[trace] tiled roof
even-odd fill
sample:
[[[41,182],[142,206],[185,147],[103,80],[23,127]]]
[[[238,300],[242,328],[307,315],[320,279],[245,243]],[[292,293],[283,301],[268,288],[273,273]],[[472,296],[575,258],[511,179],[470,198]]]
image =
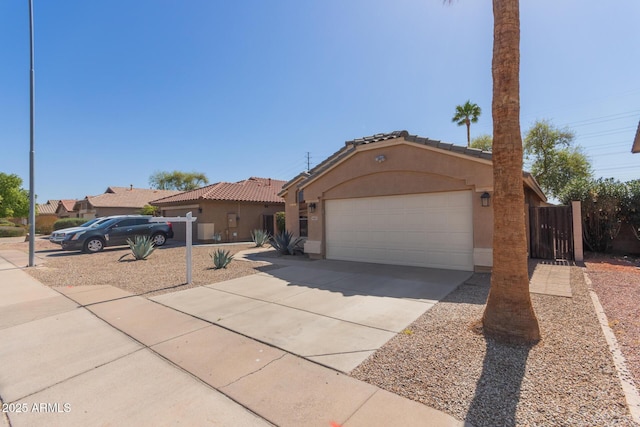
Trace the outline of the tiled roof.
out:
[[[640,122],[639,122],[634,141],[633,142],[632,149],[632,153],[640,153]]]
[[[277,194],[280,192],[285,181],[277,180],[269,178],[262,178],[252,177],[248,179],[234,183],[222,182],[217,183],[179,194],[161,199],[154,200],[153,205],[161,205],[180,202],[203,200],[219,200],[270,203],[284,203],[284,200]]]
[[[402,138],[406,141],[420,144],[469,156],[479,158],[490,160],[492,159],[492,153],[490,152],[464,146],[457,145],[450,143],[445,143],[440,141],[409,134],[406,130],[382,134],[378,134],[345,142],[346,146],[352,145],[355,146],[363,144],[367,144],[397,138]]]
[[[370,144],[393,139],[401,138],[408,142],[415,143],[467,156],[492,161],[492,153],[478,149],[443,142],[410,134],[407,130],[388,132],[351,140],[345,142],[345,146],[330,156],[307,173],[306,178],[300,181],[301,174],[285,183],[283,187],[285,190],[297,183],[298,188],[304,187],[309,182],[329,169],[333,166],[352,154],[358,145]],[[539,186],[533,177],[531,177],[535,191],[539,190]],[[540,189],[540,193],[544,199],[544,196]],[[526,176],[527,172],[523,172]]]
[[[47,214],[51,215],[56,213],[57,208],[59,204],[59,200],[48,200],[47,203],[43,204],[38,204],[37,207],[37,213],[40,215]]]
[[[96,196],[87,196],[86,199],[94,208],[103,207],[112,207],[141,208],[150,203],[151,201],[180,193],[179,191],[172,190],[141,189],[128,187],[109,187],[106,193]],[[109,190],[118,189],[116,191],[110,191]]]
[[[60,200],[60,206],[64,207],[68,212],[72,212],[74,210],[74,206],[77,201],[76,199],[62,199],[64,200]]]

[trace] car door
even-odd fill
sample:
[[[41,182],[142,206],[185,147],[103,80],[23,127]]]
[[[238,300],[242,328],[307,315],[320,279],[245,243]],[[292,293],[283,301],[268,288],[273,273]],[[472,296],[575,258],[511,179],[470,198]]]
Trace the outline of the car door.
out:
[[[133,240],[133,235],[135,235],[135,228],[138,222],[136,218],[123,218],[111,226],[108,232],[108,239],[106,234],[107,245],[109,246],[124,245],[128,243],[126,241],[130,236]]]

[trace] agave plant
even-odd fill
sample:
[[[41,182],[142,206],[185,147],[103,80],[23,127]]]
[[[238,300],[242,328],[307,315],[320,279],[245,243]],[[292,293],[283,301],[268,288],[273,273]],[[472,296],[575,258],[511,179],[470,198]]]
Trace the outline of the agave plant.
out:
[[[225,251],[219,248],[216,252],[210,254],[214,264],[214,269],[219,269],[226,268],[229,263],[233,260],[232,254],[231,256],[229,251]]]
[[[130,239],[125,240],[131,249],[131,253],[127,253],[118,259],[121,260],[127,256],[131,255],[137,260],[144,260],[154,252],[155,248],[154,240],[150,236],[146,236],[136,235],[133,241]]]
[[[297,252],[302,252],[302,243],[304,239],[300,237],[296,237],[289,231],[285,230],[279,234],[275,235],[271,241],[271,245],[280,254],[289,255],[293,255]]]
[[[268,243],[271,238],[270,234],[265,230],[257,229],[256,229],[251,232],[251,236],[254,243],[255,243],[256,247],[262,247],[267,243]]]

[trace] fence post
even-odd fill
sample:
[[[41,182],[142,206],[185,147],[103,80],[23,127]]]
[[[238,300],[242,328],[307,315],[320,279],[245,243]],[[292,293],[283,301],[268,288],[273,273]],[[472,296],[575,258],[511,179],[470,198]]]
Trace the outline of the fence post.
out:
[[[571,201],[573,222],[574,256],[574,260],[577,262],[581,262],[584,260],[583,247],[582,216],[581,213],[581,201]]]

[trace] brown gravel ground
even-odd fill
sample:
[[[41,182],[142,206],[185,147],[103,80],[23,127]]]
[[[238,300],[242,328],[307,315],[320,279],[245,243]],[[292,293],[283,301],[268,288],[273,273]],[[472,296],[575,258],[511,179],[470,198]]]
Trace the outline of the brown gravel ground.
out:
[[[472,332],[470,326],[481,317],[489,287],[489,275],[477,274],[390,341],[352,372],[353,376],[395,393],[443,411],[477,426],[633,426],[606,342],[602,334],[580,267],[571,267],[572,298],[531,294],[544,339],[538,345],[526,347],[503,345]]]
[[[130,251],[128,247],[107,248],[102,252],[94,254],[62,251],[58,245],[39,239],[36,243],[36,257],[44,259],[45,263],[40,267],[25,270],[46,285],[53,286],[111,285],[136,294],[148,297],[218,282],[253,274],[273,268],[258,262],[242,261],[232,261],[226,269],[214,270],[210,254],[219,248],[230,251],[231,255],[255,246],[251,244],[194,246],[192,252],[192,285],[186,285],[185,247],[170,243],[165,246],[157,248],[146,260],[135,261],[129,256],[122,261],[118,259]],[[28,243],[0,244],[0,250],[13,249],[28,251]]]
[[[586,269],[592,288],[598,296],[603,307],[611,328],[614,332],[619,345],[626,360],[626,365],[633,377],[636,386],[640,386],[640,319],[638,315],[640,311],[640,261],[636,258],[618,257],[591,254],[585,261]]]

